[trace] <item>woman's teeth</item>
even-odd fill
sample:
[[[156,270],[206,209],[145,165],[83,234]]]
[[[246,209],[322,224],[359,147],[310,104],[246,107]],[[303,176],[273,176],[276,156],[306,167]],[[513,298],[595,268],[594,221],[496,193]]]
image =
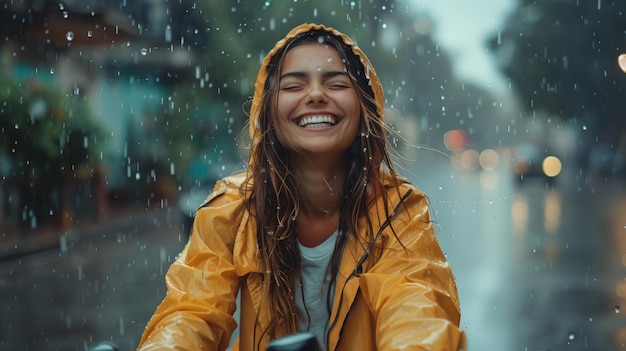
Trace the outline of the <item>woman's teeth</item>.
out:
[[[312,117],[307,117],[300,120],[299,125],[299,126],[307,128],[310,128],[326,126],[331,126],[336,124],[336,121],[334,117],[330,116],[310,116]]]

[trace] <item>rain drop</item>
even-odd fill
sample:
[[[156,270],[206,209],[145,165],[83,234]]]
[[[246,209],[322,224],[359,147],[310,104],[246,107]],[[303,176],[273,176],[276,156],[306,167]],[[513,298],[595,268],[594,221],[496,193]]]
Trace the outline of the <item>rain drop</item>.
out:
[[[74,38],[74,33],[72,31],[68,31],[66,34],[66,39],[71,42]]]
[[[143,48],[140,50],[140,54],[143,56],[146,56],[148,52],[149,51],[145,48]]]
[[[620,313],[621,309],[619,305],[616,305],[614,309],[615,313]]]
[[[167,25],[165,29],[165,41],[167,42],[171,42],[172,40],[172,30],[170,25]]]

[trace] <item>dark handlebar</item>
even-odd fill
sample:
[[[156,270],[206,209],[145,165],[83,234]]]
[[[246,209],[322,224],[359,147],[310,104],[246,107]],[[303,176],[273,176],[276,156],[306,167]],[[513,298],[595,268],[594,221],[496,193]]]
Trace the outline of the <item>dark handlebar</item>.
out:
[[[267,351],[321,351],[320,347],[315,336],[311,333],[303,332],[282,337],[269,342],[266,346]]]

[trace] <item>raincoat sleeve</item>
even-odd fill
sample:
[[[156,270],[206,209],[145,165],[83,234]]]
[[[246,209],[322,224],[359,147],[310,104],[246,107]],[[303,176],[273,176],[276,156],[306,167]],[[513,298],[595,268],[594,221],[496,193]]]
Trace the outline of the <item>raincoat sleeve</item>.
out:
[[[233,249],[236,231],[243,215],[244,207],[241,201],[233,198],[233,194],[214,195],[215,198],[197,211],[190,240],[179,256],[166,273],[167,294],[151,318],[143,334],[137,350],[225,350],[228,346],[231,335],[236,327],[236,322],[232,315],[236,308],[236,297],[239,286],[238,276],[233,265]]]
[[[450,267],[439,245],[430,216],[427,198],[415,188],[412,194],[406,200],[406,209],[400,209],[392,223],[399,242],[389,228],[385,231],[383,252],[376,264],[366,273],[362,274],[359,281],[365,300],[376,320],[376,350],[467,350],[465,333],[459,328],[460,318],[460,307],[454,278]]]

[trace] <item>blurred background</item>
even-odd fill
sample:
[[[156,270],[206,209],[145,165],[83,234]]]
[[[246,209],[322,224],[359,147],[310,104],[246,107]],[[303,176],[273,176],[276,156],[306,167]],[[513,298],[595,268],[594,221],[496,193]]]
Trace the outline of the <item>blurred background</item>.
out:
[[[123,350],[135,349],[145,324],[165,294],[164,273],[187,241],[192,214],[218,178],[245,167],[246,112],[261,58],[289,29],[303,22],[325,23],[353,37],[369,56],[384,85],[387,103],[386,119],[398,134],[389,137],[398,154],[399,170],[429,195],[443,248],[455,272],[462,305],[462,328],[467,331],[470,350],[626,350],[626,115],[626,2],[620,0],[470,1],[383,0],[203,1],[180,0],[1,0],[0,11],[0,350],[85,350],[103,340],[116,342]]]

